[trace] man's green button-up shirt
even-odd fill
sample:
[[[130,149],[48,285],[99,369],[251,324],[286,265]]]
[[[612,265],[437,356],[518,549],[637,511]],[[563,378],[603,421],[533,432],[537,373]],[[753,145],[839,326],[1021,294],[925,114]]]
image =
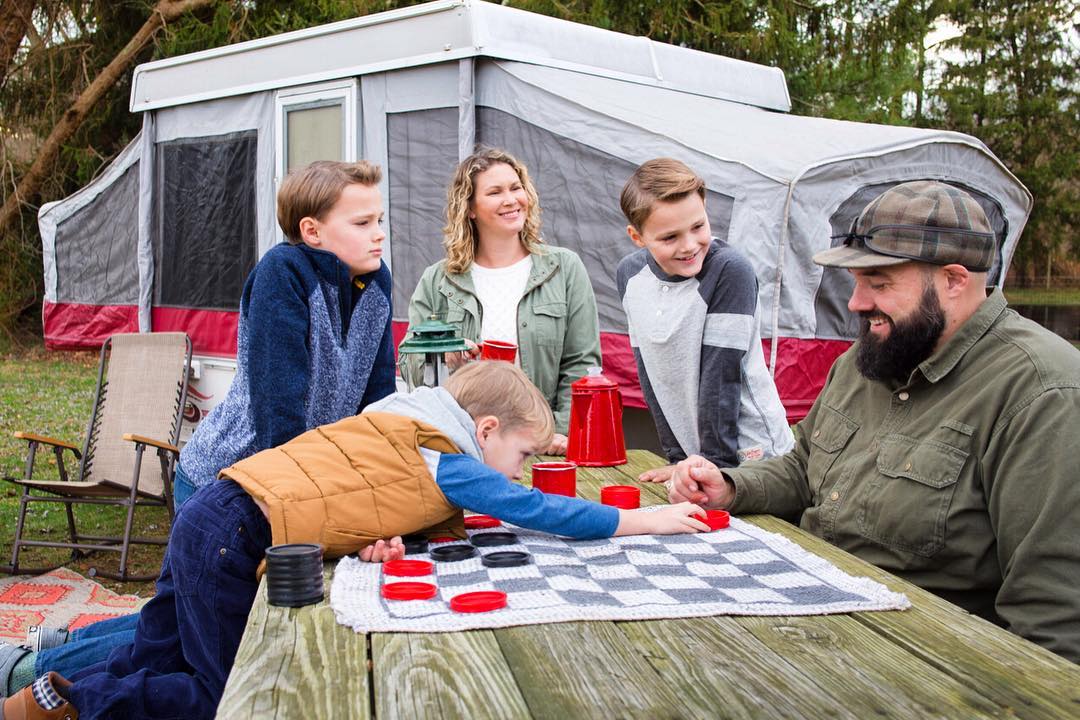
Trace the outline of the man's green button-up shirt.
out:
[[[736,486],[735,512],[765,512],[800,519],[802,527],[841,548],[959,604],[1069,658],[1080,663],[1080,497],[1080,353],[1064,340],[1008,309],[1001,291],[994,291],[938,352],[919,366],[906,383],[894,385],[866,380],[855,368],[854,348],[836,360],[821,394],[806,418],[795,428],[796,448],[785,456],[725,470]]]

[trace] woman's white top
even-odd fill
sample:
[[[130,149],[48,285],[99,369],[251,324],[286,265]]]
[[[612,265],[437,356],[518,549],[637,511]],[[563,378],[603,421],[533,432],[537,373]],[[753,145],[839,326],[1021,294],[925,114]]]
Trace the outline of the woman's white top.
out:
[[[526,286],[532,267],[532,254],[509,266],[498,268],[486,268],[474,263],[471,268],[471,274],[476,294],[482,308],[482,320],[480,334],[481,340],[496,340],[518,344],[517,323],[517,308]]]

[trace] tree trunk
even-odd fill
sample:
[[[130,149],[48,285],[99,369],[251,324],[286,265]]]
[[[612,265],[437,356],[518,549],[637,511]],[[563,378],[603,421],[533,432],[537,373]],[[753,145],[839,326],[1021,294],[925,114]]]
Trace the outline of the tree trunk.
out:
[[[4,81],[10,64],[30,25],[32,14],[37,3],[36,0],[4,0],[4,6],[0,11],[0,86]]]
[[[125,46],[78,97],[64,113],[43,144],[35,161],[0,208],[0,233],[3,233],[17,215],[21,205],[34,199],[64,143],[75,133],[93,107],[115,84],[127,70],[138,54],[164,25],[175,20],[187,12],[213,4],[218,0],[159,0],[144,24]]]

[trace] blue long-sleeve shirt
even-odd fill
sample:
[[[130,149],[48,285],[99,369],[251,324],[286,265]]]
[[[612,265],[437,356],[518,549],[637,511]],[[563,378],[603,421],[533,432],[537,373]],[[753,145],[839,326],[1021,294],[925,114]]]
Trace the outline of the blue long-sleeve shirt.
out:
[[[619,509],[581,499],[545,493],[513,483],[506,476],[466,454],[442,454],[424,449],[422,453],[428,462],[435,465],[434,475],[437,483],[450,502],[459,507],[490,515],[522,527],[579,539],[605,538],[614,535],[619,523]]]

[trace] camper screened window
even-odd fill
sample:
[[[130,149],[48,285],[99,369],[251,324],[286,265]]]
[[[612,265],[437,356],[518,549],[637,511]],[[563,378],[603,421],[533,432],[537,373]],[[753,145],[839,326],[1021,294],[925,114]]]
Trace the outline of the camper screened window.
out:
[[[155,261],[154,304],[158,306],[226,310],[238,310],[244,281],[255,264],[257,251],[256,182],[257,132],[253,130],[210,137],[186,138],[156,144],[154,249]]]

